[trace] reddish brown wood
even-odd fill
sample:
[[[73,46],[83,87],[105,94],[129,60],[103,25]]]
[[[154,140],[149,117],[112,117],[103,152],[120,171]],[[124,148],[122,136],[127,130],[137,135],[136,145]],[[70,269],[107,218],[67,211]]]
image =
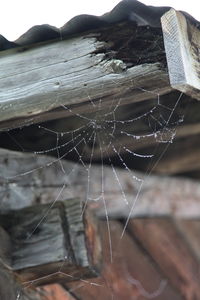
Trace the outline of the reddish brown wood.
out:
[[[2,241],[5,240],[5,229],[12,245],[10,253],[10,271],[18,274],[21,282],[30,284],[35,286],[55,282],[77,280],[80,278],[90,278],[96,276],[97,272],[101,265],[101,247],[98,232],[98,220],[85,208],[85,213],[82,213],[82,206],[79,199],[71,199],[61,202],[57,201],[54,205],[50,204],[37,205],[15,211],[11,211],[6,214],[0,214],[0,223],[4,228]],[[5,251],[4,246],[1,242],[0,247],[0,259]],[[4,255],[2,258],[4,265],[8,260]]]
[[[78,296],[82,300],[94,300],[92,299],[100,300],[104,299],[105,300],[115,299],[119,300],[126,299],[137,299],[144,300],[148,299],[161,300],[167,300],[171,299],[176,300],[181,300],[181,298],[175,290],[171,286],[164,276],[154,264],[152,260],[126,232],[122,240],[121,238],[122,228],[121,223],[111,220],[110,225],[112,245],[112,262],[111,259],[111,255],[110,251],[108,230],[106,222],[101,222],[101,232],[103,251],[103,267],[101,277],[97,279],[91,280],[88,282],[83,282],[69,283],[67,287],[70,287],[74,294]]]
[[[189,220],[179,220],[181,219],[175,221],[179,229],[184,236],[190,246],[195,253],[200,262],[200,221],[199,219]]]
[[[38,293],[42,294],[42,300],[77,300],[64,289],[58,284],[50,284],[52,285],[48,285],[41,287],[43,288],[37,288]]]
[[[199,274],[200,263],[199,263],[184,237],[181,235],[171,218],[167,219],[136,219],[129,222],[128,228],[132,235],[138,239],[145,249],[159,266],[164,274],[168,277],[170,282],[177,288],[184,298],[188,300],[195,299],[200,299],[200,272]]]

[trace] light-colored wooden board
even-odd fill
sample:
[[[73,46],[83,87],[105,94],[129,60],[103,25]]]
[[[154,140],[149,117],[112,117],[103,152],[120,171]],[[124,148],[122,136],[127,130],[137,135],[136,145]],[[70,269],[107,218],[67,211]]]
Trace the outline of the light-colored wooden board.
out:
[[[196,24],[192,23],[187,17],[180,12],[172,9],[163,15],[161,19],[162,27],[164,38],[164,42],[167,60],[170,82],[171,86],[176,89],[196,99],[200,100],[200,75],[199,71],[200,67],[200,60],[199,62],[200,54],[200,42],[199,44],[200,36],[200,31]]]
[[[128,68],[122,60],[107,58],[106,53],[108,46],[106,42],[100,42],[93,36],[76,37],[68,40],[60,41],[37,47],[17,49],[15,52],[9,50],[1,52],[0,59],[0,129],[13,128],[49,119],[60,118],[70,113],[61,107],[62,104],[69,106],[73,105],[80,106],[86,105],[85,111],[89,112],[95,109],[90,102],[102,99],[102,109],[112,103],[114,99],[121,100],[121,104],[123,104],[155,98],[158,94],[162,95],[173,90],[169,84],[168,74],[163,68],[162,64],[158,63],[146,64]],[[57,109],[62,110],[57,115],[50,113]]]

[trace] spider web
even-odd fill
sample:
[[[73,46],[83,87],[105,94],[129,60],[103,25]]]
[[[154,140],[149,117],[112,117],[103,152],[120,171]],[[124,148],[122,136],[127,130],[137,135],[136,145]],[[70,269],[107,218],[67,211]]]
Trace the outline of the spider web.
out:
[[[120,99],[116,101],[115,98],[106,113],[101,107],[102,103],[101,99],[94,103],[91,99],[90,104],[94,109],[95,105],[96,112],[92,114],[81,114],[76,112],[71,108],[63,104],[62,107],[69,112],[72,117],[79,120],[77,128],[68,131],[52,129],[48,124],[34,125],[37,129],[39,137],[41,131],[46,135],[53,137],[54,143],[47,149],[41,149],[33,152],[35,156],[47,155],[51,158],[48,163],[29,170],[25,168],[24,172],[6,178],[8,182],[12,181],[16,178],[26,176],[39,170],[49,168],[55,165],[62,172],[65,177],[65,181],[54,200],[50,205],[44,216],[29,235],[28,239],[32,236],[42,222],[44,222],[49,212],[58,200],[67,195],[67,190],[70,189],[69,193],[70,197],[76,196],[70,188],[73,184],[73,179],[76,174],[77,169],[81,169],[81,174],[87,178],[85,185],[85,194],[84,199],[80,199],[83,203],[83,213],[89,201],[101,201],[104,209],[104,213],[107,225],[107,233],[109,237],[109,245],[110,261],[113,262],[113,249],[112,240],[109,215],[107,206],[108,206],[105,190],[105,169],[110,168],[112,175],[121,195],[121,200],[125,205],[129,205],[130,201],[127,196],[120,177],[119,169],[122,169],[129,174],[130,180],[135,182],[138,187],[136,195],[132,199],[129,213],[126,218],[125,224],[121,236],[122,240],[129,220],[133,216],[135,208],[145,181],[151,173],[153,169],[162,157],[169,146],[173,142],[176,135],[176,128],[183,120],[183,116],[178,115],[176,111],[183,94],[179,94],[175,102],[171,107],[163,105],[161,96],[155,93],[155,99],[151,101],[151,107],[146,111],[141,111],[139,115],[131,111],[131,117],[125,119],[121,118],[123,114],[117,114],[122,108]],[[152,293],[148,293],[136,279],[131,278],[130,283],[136,285],[142,295],[148,299],[152,299],[162,292],[166,284],[162,281],[158,290]],[[91,187],[94,183],[92,170],[98,162],[101,171],[100,182],[96,183],[99,187],[98,194],[94,193]],[[141,178],[136,175],[133,167],[135,160],[144,160],[148,168]],[[154,140],[154,152],[148,153],[138,150],[134,150],[140,142]],[[85,285],[94,285],[102,288],[104,287],[94,282],[79,278],[79,283],[77,283],[77,289]],[[134,127],[143,122],[148,129],[141,134],[134,133]],[[167,144],[163,152],[151,163],[155,156],[156,150],[160,143]],[[75,159],[71,164],[71,169],[66,169],[64,161],[69,157]],[[69,274],[64,274],[61,267],[57,272],[67,277],[74,277]],[[36,282],[32,281],[25,284],[25,288],[29,287]],[[17,142],[24,151],[26,150],[21,143]],[[21,292],[17,295],[16,300],[20,299]],[[128,159],[123,158],[128,154]],[[65,258],[63,258],[63,264],[65,264]],[[54,156],[50,156],[53,152]],[[131,163],[129,167],[129,160]]]
[[[12,136],[12,131],[7,132],[13,141],[22,151],[31,153],[36,156],[45,155],[50,157],[48,163],[27,170],[26,165],[20,173],[5,177],[7,183],[12,182],[17,178],[26,176],[41,170],[53,167],[57,168],[62,172],[65,179],[63,184],[41,220],[29,235],[27,239],[29,239],[45,219],[56,202],[65,198],[77,196],[74,186],[74,177],[77,177],[77,173],[86,179],[84,187],[85,191],[84,196],[80,199],[82,207],[82,215],[84,212],[89,201],[102,202],[107,227],[110,261],[113,262],[113,248],[112,239],[108,206],[109,205],[106,194],[106,183],[105,170],[109,168],[113,177],[115,184],[118,188],[121,200],[124,204],[130,207],[129,212],[126,217],[121,237],[122,242],[129,220],[134,214],[134,209],[139,199],[144,183],[150,175],[176,137],[176,130],[178,125],[183,122],[184,117],[178,113],[178,108],[183,94],[179,93],[174,101],[165,103],[165,98],[161,96],[155,91],[154,92],[146,90],[141,87],[137,87],[141,91],[153,94],[154,99],[148,100],[148,106],[143,106],[139,103],[128,105],[121,105],[121,99],[114,99],[110,105],[105,111],[102,104],[104,100],[100,99],[93,101],[90,97],[90,92],[86,89],[91,109],[96,112],[88,113],[79,113],[73,108],[63,104],[62,108],[68,112],[70,117],[62,122],[61,130],[49,123],[37,125],[32,125],[36,130],[38,137],[49,136],[51,143],[46,150],[43,148],[31,151],[24,146],[22,142]],[[134,182],[137,186],[137,191],[135,196],[131,199],[131,203],[120,177],[120,169],[124,170],[129,176],[130,180]],[[158,290],[152,293],[148,293],[136,279],[131,278],[130,283],[136,286],[142,295],[148,299],[152,299],[161,294],[166,284],[163,280]],[[102,289],[103,286],[85,279],[78,278],[77,289],[85,285],[94,285]],[[134,167],[134,161],[138,165],[140,161],[147,168],[140,178]],[[99,182],[95,182],[96,179],[93,171],[98,163],[100,172]],[[141,146],[151,142],[154,149],[147,153],[144,150],[149,148]],[[65,121],[68,125],[71,119],[74,122],[71,130],[65,130]],[[62,267],[56,272],[68,277],[73,277],[71,274],[62,273]],[[32,281],[24,284],[24,289],[33,285],[36,281]],[[165,144],[164,150],[159,153],[158,150],[160,144]],[[70,164],[71,168],[66,167],[65,160],[73,160]],[[22,291],[16,296],[16,300],[21,299]],[[93,187],[96,183],[98,187],[95,192]],[[63,266],[67,258],[63,257]],[[141,125],[143,130],[139,130]],[[111,292],[111,297],[114,297]]]

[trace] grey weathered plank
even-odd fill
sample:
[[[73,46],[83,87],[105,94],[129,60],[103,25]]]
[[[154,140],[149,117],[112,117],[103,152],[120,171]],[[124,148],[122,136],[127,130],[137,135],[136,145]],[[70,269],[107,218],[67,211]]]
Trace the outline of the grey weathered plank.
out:
[[[9,235],[12,246],[10,250],[10,270],[16,273],[22,282],[32,282],[36,285],[64,280],[75,280],[86,277],[93,277],[97,274],[96,271],[100,266],[101,249],[98,235],[97,222],[91,217],[89,212],[83,214],[80,200],[77,199],[67,200],[68,201],[32,206],[20,210],[10,211],[6,214],[0,215],[0,224],[5,228]],[[95,253],[93,249],[90,245],[94,245]],[[3,262],[7,261],[2,257]],[[3,246],[1,242],[0,250]]]
[[[1,240],[0,247],[0,258],[1,264],[5,265],[3,266],[9,268],[9,266],[11,263],[11,252],[12,244],[10,238],[10,237],[6,231],[0,226],[0,242]]]
[[[97,40],[94,34],[91,36],[76,37],[68,40],[60,41],[32,48],[3,51],[0,56],[0,128],[4,129],[9,128],[13,128],[47,119],[60,118],[70,113],[65,109],[60,109],[62,104],[69,106],[75,104],[79,106],[84,105],[86,113],[97,108],[91,104],[91,100],[95,101],[102,98],[102,109],[111,103],[115,99],[121,98],[121,104],[135,102],[153,98],[159,94],[169,93],[172,89],[169,83],[168,75],[161,63],[146,64],[129,68],[122,60],[109,58],[106,56],[109,45],[107,42]],[[59,112],[55,110],[59,108]]]
[[[42,298],[40,294],[31,289],[23,289],[20,283],[17,279],[10,271],[10,270],[5,269],[3,265],[0,262],[0,299],[5,300],[14,300],[18,299],[23,300],[42,300]]]
[[[200,32],[199,28],[181,13],[173,9],[172,9],[162,16],[161,20],[164,38],[164,42],[169,72],[170,83],[172,87],[182,92],[187,94],[192,97],[200,100],[200,75],[199,71],[200,67],[199,56],[200,58],[199,50],[200,46],[199,42],[200,36]]]
[[[14,300],[18,299],[25,300],[41,300],[40,294],[36,294],[33,290],[31,290],[27,291],[21,287],[19,278],[13,272],[12,268],[10,267],[11,261],[11,251],[12,247],[11,240],[7,232],[1,227],[0,228],[0,299],[5,300]]]
[[[25,207],[38,203],[49,203],[55,200],[63,188],[63,192],[59,195],[59,200],[63,200],[67,198],[78,197],[83,201],[90,199],[95,199],[101,196],[102,188],[101,184],[102,180],[102,172],[101,165],[91,165],[89,185],[90,191],[89,196],[87,196],[88,177],[87,169],[80,164],[62,160],[63,169],[67,172],[64,173],[58,161],[48,166],[49,162],[56,160],[54,158],[22,153],[18,153],[5,150],[0,150],[0,163],[3,176],[0,179],[0,193],[1,197],[0,206],[0,210],[3,211]],[[131,212],[131,216],[168,216],[172,215],[184,218],[192,218],[199,217],[200,207],[200,188],[199,183],[193,180],[185,179],[181,179],[176,177],[170,178],[166,176],[157,176],[153,175],[145,176],[145,174],[133,171],[132,175],[138,178],[144,179],[139,197],[134,208]],[[134,179],[128,171],[114,167],[121,184],[121,187],[117,181],[116,177],[111,167],[104,166],[104,193],[109,216],[127,217],[136,197],[141,183]],[[96,207],[98,214],[104,216],[105,212],[104,203],[100,199],[99,201],[91,202],[94,208]],[[125,200],[121,189],[122,188],[126,196]]]

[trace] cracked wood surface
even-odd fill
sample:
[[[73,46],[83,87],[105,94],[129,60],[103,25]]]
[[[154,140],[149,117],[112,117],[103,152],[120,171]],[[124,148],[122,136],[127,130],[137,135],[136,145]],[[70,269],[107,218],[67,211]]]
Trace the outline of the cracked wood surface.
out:
[[[200,75],[199,70],[200,66],[199,57],[199,47],[200,31],[196,24],[194,24],[180,12],[172,9],[162,16],[161,20],[164,38],[164,42],[169,72],[170,83],[172,87],[196,99],[200,100]]]
[[[121,37],[122,44],[120,49],[112,48],[109,43],[115,44],[116,41],[112,42],[112,33],[108,34],[110,27],[104,40],[98,41],[99,32],[88,35],[38,46],[26,47],[14,50],[3,51],[0,56],[0,85],[1,89],[0,96],[0,108],[2,112],[0,126],[1,129],[14,128],[34,123],[63,117],[70,114],[67,110],[62,107],[63,104],[67,106],[76,106],[76,111],[91,112],[91,101],[96,101],[102,98],[102,109],[112,104],[113,98],[122,100],[120,105],[154,98],[158,94],[162,95],[170,92],[172,89],[169,84],[168,74],[165,70],[163,63],[156,61],[155,57],[152,58],[154,61],[134,66],[131,62],[132,52],[135,49],[129,48],[129,40],[134,38],[126,33],[125,38]],[[125,58],[126,63],[117,57],[117,53],[120,57],[124,54]],[[135,26],[132,30],[133,25],[130,25],[130,34],[134,34]],[[120,29],[123,33],[124,27],[120,26],[118,33],[120,36]],[[130,51],[130,61],[128,62],[127,56]],[[162,48],[159,55],[163,56]],[[119,50],[124,48],[124,53]],[[110,38],[111,42],[107,42]]]
[[[56,199],[62,188],[64,192],[60,194],[59,200],[70,199],[73,197],[77,197],[84,201],[87,199],[87,194],[86,187],[88,183],[87,169],[81,165],[62,160],[63,167],[66,173],[63,172],[60,166],[60,161],[55,158],[15,152],[4,150],[0,150],[0,158],[1,168],[3,176],[0,177],[0,195],[1,197],[0,208],[2,212],[11,209],[18,209],[38,203],[51,203]],[[200,187],[198,181],[183,178],[151,175],[145,176],[144,173],[133,171],[133,175],[140,179],[144,180],[139,197],[131,212],[130,216],[175,216],[185,218],[199,218],[200,206],[199,200],[200,196]],[[120,179],[121,185],[120,187],[112,168],[104,166],[104,177],[105,179],[104,192],[106,199],[108,214],[114,217],[127,217],[137,196],[141,182],[134,180],[127,171],[119,168],[115,168],[117,174]],[[96,199],[101,195],[102,189],[101,185],[102,173],[101,165],[94,165],[91,169],[89,187],[90,185],[90,194],[89,198]],[[102,201],[91,201],[91,206],[96,209],[99,215],[104,216],[105,210]],[[125,191],[126,199],[122,193],[121,188]]]

